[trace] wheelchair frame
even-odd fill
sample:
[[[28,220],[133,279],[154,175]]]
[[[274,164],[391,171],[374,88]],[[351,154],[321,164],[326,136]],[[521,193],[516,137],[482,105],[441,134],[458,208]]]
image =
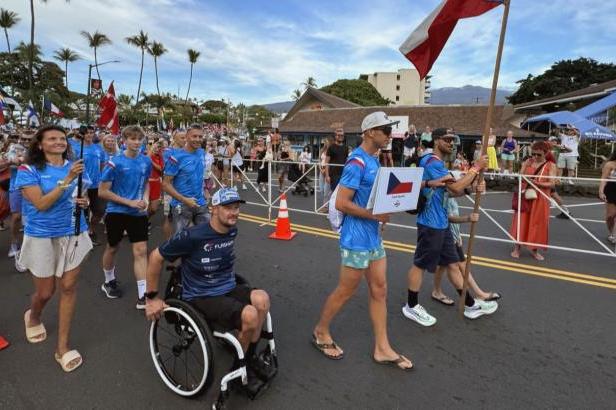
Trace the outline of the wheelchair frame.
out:
[[[239,341],[231,331],[211,331],[211,326],[194,307],[181,299],[181,275],[175,266],[171,266],[166,269],[172,273],[166,287],[165,300],[170,306],[165,309],[161,319],[151,322],[149,334],[149,342],[151,355],[156,369],[163,382],[175,393],[184,397],[194,397],[206,391],[213,373],[214,361],[212,356],[213,342],[212,336],[229,344],[234,350],[237,360],[238,367],[223,376],[220,383],[220,390],[216,402],[211,406],[214,410],[224,408],[226,400],[229,394],[229,383],[238,378],[245,387],[248,382],[245,356]],[[165,315],[168,311],[184,318],[193,330],[203,330],[203,334],[198,338],[204,357],[204,373],[196,389],[185,391],[172,383],[159,361],[159,352],[155,340],[157,333],[158,321],[166,320]],[[267,346],[261,353],[265,361],[274,368],[277,374],[278,364],[275,342],[273,335],[272,321],[270,313],[268,312],[261,334],[261,339],[267,340]],[[247,284],[246,280],[242,276],[236,275],[237,284]],[[174,345],[173,350],[187,347],[184,339],[182,346]],[[250,399],[254,400],[260,392],[256,392]],[[192,316],[193,314],[200,315],[197,319]],[[264,385],[267,387],[269,381]]]

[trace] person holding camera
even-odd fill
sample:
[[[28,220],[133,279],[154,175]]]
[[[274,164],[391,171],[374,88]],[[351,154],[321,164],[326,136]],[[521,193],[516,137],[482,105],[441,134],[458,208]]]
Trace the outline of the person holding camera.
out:
[[[83,182],[86,187],[89,182],[83,160],[69,160],[69,147],[64,129],[55,125],[48,125],[40,128],[36,133],[27,154],[26,164],[20,165],[15,184],[23,193],[23,214],[26,221],[22,249],[19,256],[19,262],[32,273],[35,290],[31,297],[31,304],[24,316],[26,338],[31,343],[42,343],[48,336],[41,318],[44,309],[58,287],[60,292],[58,326],[58,337],[55,358],[65,372],[71,372],[80,366],[83,360],[79,352],[69,348],[69,336],[73,314],[75,309],[77,280],[82,262],[92,248],[92,243],[87,233],[88,227],[84,214],[80,213],[80,230],[76,232],[76,207],[88,208],[88,197],[78,197],[78,175],[84,173]]]

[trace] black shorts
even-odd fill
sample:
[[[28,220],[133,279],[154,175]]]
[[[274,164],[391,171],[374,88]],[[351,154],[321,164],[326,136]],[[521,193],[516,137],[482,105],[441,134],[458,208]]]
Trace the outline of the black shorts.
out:
[[[87,189],[87,194],[89,202],[89,209],[92,214],[98,216],[102,216],[105,212],[106,205],[106,201],[102,200],[98,195],[98,188]]]
[[[465,259],[465,254],[464,250],[462,246],[456,245],[456,251],[458,255],[458,261],[461,262],[465,262],[466,258]]]
[[[244,167],[243,165],[238,167],[239,166],[233,165],[232,166],[234,174],[242,174],[242,171]]]
[[[449,227],[442,229],[435,229],[417,223],[418,240],[413,262],[415,266],[431,272],[435,272],[437,266],[447,266],[453,263],[459,262],[459,257],[454,239]]]
[[[148,220],[147,216],[136,216],[120,213],[108,213],[105,218],[105,224],[107,232],[107,238],[108,244],[112,247],[117,246],[121,241],[124,235],[125,230],[131,243],[144,242],[148,240]]]
[[[606,202],[612,204],[616,204],[616,182],[610,182],[607,182],[604,188],[604,193],[606,196]]]
[[[241,331],[241,315],[244,307],[251,304],[250,294],[255,289],[245,285],[238,285],[226,295],[198,298],[194,299],[190,301],[204,316],[207,322],[213,322],[227,330],[236,329]]]

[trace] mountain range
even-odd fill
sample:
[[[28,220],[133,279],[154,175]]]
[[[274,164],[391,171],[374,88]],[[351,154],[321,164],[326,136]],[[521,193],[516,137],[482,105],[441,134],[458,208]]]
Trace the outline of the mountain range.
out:
[[[465,105],[471,105],[475,104],[486,105],[488,104],[491,89],[478,86],[466,85],[462,87],[448,87],[431,89],[430,105],[450,105],[454,104]],[[262,105],[270,111],[281,114],[289,111],[295,102],[293,101],[280,102],[267,104]],[[504,104],[507,102],[505,98],[511,95],[513,91],[497,89],[496,98],[496,104]]]

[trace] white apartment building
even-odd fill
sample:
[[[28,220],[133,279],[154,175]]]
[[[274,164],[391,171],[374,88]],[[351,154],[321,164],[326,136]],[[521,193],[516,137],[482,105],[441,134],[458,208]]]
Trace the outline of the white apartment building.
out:
[[[376,72],[372,74],[365,74],[359,77],[365,79],[376,88],[383,98],[389,99],[393,105],[422,105],[429,104],[430,93],[429,89],[430,85],[430,80],[420,80],[418,72],[414,69],[401,69],[396,72]]]

